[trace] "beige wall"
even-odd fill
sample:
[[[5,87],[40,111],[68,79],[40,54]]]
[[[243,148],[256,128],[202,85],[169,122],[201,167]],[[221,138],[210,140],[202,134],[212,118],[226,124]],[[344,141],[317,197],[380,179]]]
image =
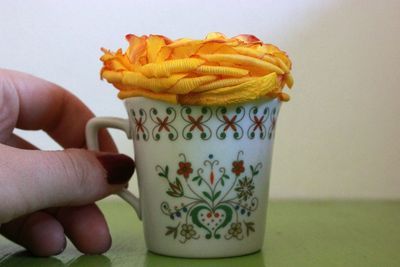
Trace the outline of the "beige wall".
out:
[[[282,107],[278,124],[271,184],[271,197],[328,198],[398,198],[400,194],[400,107],[398,103],[400,96],[400,1],[288,1],[180,1],[176,0],[162,1],[9,1],[0,2],[0,66],[29,72],[61,84],[76,94],[99,115],[126,116],[122,106],[115,96],[115,92],[107,83],[99,81],[99,47],[117,48],[127,46],[122,37],[128,32],[137,34],[158,33],[175,38],[185,36],[200,38],[210,31],[221,31],[231,35],[242,33],[253,33],[266,41],[276,44],[288,52],[294,64],[295,87],[290,93],[293,99]],[[41,133],[20,133],[42,148],[53,149],[58,148]],[[131,146],[120,133],[115,134],[118,145],[123,152],[130,153]]]

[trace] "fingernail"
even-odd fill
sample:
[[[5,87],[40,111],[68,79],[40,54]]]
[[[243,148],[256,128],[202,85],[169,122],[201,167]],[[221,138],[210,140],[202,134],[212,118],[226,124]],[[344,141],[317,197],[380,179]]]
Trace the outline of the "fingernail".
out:
[[[133,160],[129,157],[125,155],[121,154],[104,154],[96,156],[97,158],[107,172],[107,180],[109,184],[123,184],[127,183],[133,174],[135,169],[135,164]]]

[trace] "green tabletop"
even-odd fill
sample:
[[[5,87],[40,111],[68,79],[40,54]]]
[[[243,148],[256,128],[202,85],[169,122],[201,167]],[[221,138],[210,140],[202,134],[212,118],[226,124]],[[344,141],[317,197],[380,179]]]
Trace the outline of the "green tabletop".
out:
[[[36,258],[31,256],[20,247],[0,237],[0,266],[94,266],[98,267],[109,266],[160,266],[164,267],[173,266],[227,266],[231,267],[240,266],[250,267],[265,266],[376,266],[400,266],[400,201],[375,202],[371,201],[320,201],[316,202],[296,201],[272,201],[269,205],[267,224],[267,232],[262,252],[246,256],[222,259],[183,259],[161,256],[147,252],[144,242],[141,223],[129,206],[120,201],[104,201],[99,203],[106,216],[110,226],[113,238],[113,245],[110,251],[103,255],[95,256],[81,255],[70,243],[62,254],[56,257],[44,258]]]

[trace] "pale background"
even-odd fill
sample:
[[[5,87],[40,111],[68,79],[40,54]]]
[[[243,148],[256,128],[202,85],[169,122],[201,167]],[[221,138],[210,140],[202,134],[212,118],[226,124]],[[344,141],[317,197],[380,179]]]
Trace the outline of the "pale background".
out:
[[[112,87],[99,79],[101,46],[115,50],[120,47],[127,48],[123,37],[128,33],[143,34],[156,33],[175,38],[183,36],[201,38],[209,31],[221,31],[231,36],[243,33],[252,33],[264,40],[277,45],[288,52],[294,64],[295,87],[290,93],[292,100],[283,105],[278,123],[270,191],[273,198],[357,198],[391,199],[400,197],[400,87],[400,1],[334,1],[243,1],[226,0],[198,1],[179,0],[157,1],[30,1],[2,0],[0,4],[0,67],[25,71],[60,84],[78,96],[98,115],[125,116],[125,112]],[[59,149],[57,145],[49,141],[43,133],[19,133],[43,149]],[[121,151],[131,155],[131,143],[124,139],[124,134],[112,131]]]

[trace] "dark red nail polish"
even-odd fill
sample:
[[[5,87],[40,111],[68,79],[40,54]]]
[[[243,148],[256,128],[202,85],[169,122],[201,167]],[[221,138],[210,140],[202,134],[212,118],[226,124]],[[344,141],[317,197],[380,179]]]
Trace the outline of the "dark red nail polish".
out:
[[[135,164],[133,160],[129,157],[125,155],[121,154],[101,154],[97,156],[97,158],[107,172],[107,180],[109,184],[123,184],[127,183],[133,174],[135,169]]]

